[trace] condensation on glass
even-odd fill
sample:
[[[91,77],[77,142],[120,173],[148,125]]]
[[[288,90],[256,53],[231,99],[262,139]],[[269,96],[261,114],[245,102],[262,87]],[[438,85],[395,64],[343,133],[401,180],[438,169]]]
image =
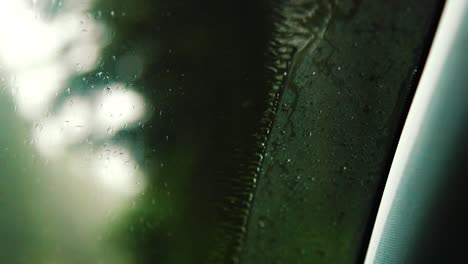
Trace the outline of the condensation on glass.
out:
[[[116,226],[116,219],[135,204],[135,199],[145,191],[146,173],[141,169],[143,142],[137,131],[143,129],[150,115],[150,106],[145,100],[145,96],[134,84],[143,70],[144,58],[131,50],[120,56],[104,54],[104,50],[113,39],[112,27],[103,21],[126,14],[111,11],[106,14],[94,9],[94,0],[67,1],[15,0],[1,0],[0,6],[0,119],[2,130],[0,134],[0,209],[0,263],[133,263],[125,250],[110,243],[107,234]],[[114,69],[114,75],[109,74],[109,68]]]

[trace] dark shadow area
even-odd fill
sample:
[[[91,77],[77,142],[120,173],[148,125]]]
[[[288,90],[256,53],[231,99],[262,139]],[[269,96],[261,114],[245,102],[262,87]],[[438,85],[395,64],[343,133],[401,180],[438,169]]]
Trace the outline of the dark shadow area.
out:
[[[128,82],[142,88],[141,92],[151,102],[153,117],[145,126],[142,133],[145,150],[144,165],[150,179],[149,190],[138,203],[141,209],[129,212],[127,219],[115,232],[124,247],[131,246],[138,263],[200,263],[207,258],[210,251],[212,261],[222,261],[232,256],[240,242],[235,239],[242,230],[247,212],[244,204],[253,190],[235,181],[239,176],[238,168],[251,148],[261,115],[266,108],[264,100],[269,90],[266,80],[269,76],[265,72],[266,50],[272,29],[272,24],[269,20],[269,7],[266,1],[123,1],[102,1],[95,9],[105,15],[103,19],[115,29],[113,42],[106,50],[106,58],[110,63],[114,56],[119,57],[129,52],[143,55],[145,59],[145,70],[140,80]],[[169,204],[161,217],[151,210],[152,188],[165,190],[164,200],[156,203]],[[139,222],[141,218],[153,221],[152,228],[148,228]],[[133,225],[140,231],[134,232],[124,231]],[[239,202],[230,202],[229,197]],[[118,15],[110,16],[111,12]]]

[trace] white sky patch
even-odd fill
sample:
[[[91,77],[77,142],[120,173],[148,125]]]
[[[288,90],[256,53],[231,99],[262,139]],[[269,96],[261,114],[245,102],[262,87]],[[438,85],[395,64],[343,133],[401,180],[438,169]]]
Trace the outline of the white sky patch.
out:
[[[122,84],[114,84],[104,88],[102,94],[99,94],[96,99],[96,108],[95,131],[98,136],[113,135],[123,128],[135,125],[139,121],[143,119],[145,115],[145,111],[144,100],[142,96],[136,92],[128,89]]]
[[[44,21],[25,1],[15,0],[0,0],[0,62],[11,74],[17,76],[11,84],[14,98],[20,113],[25,119],[36,120],[45,114],[44,110],[52,103],[55,94],[59,93],[69,79],[76,75],[94,70],[97,66],[101,50],[108,40],[104,38],[105,27],[98,23],[91,17],[79,12],[70,12],[59,15],[51,21]],[[86,8],[90,1],[82,1],[79,8]]]
[[[12,83],[12,90],[13,96],[16,102],[19,113],[25,118],[31,120],[36,120],[45,114],[47,108],[52,102],[55,97],[55,94],[62,90],[65,84],[65,80],[66,70],[56,64],[48,64],[40,67],[18,72]]]
[[[133,155],[125,148],[121,146],[112,145],[101,148],[95,155],[91,167],[96,178],[106,190],[124,195],[128,195],[130,196],[139,193],[143,188],[143,178],[135,160],[133,159]]]
[[[28,7],[25,1],[15,0],[0,0],[0,33],[0,61],[10,67],[16,69],[28,67],[46,62],[56,55],[56,53],[62,45],[62,39],[54,32],[54,28],[49,26],[38,18],[36,13]]]
[[[69,99],[68,98],[67,102],[61,110],[59,114],[59,120],[63,126],[64,132],[67,136],[67,144],[74,144],[82,142],[92,131],[91,127],[92,109],[91,103],[86,98],[82,97],[73,97]]]
[[[65,136],[63,132],[60,121],[56,119],[48,120],[41,123],[35,128],[33,132],[33,136],[37,150],[44,157],[50,159],[55,159],[59,157],[65,153]]]
[[[36,143],[36,146],[39,152],[48,159],[56,159],[60,157],[70,145],[81,143],[91,132],[91,126],[92,108],[91,104],[86,98],[80,97],[75,97],[69,99],[56,115],[39,122],[33,131],[33,137]]]

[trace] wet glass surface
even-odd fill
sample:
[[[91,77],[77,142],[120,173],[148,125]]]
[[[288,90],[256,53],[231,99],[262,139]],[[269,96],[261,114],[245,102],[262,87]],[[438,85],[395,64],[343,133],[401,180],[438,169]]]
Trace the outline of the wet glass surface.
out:
[[[295,66],[279,102],[278,112],[267,147],[252,210],[242,263],[362,263],[373,218],[389,168],[404,119],[425,60],[441,5],[439,1],[432,1],[423,9],[418,1],[341,1],[334,9],[327,30],[319,43],[297,54]]]
[[[244,11],[244,3],[228,3],[188,1],[11,1],[1,1],[0,11],[1,111],[2,134],[1,139],[2,213],[0,223],[2,236],[1,247],[1,259],[9,262],[38,263],[62,262],[73,263],[200,263],[215,246],[214,236],[229,239],[237,230],[225,232],[218,223],[240,227],[242,222],[227,223],[223,219],[237,216],[235,211],[222,216],[223,199],[230,191],[223,182],[234,175],[235,168],[248,147],[260,112],[265,107],[260,103],[268,90],[263,72],[269,25],[261,2]],[[219,249],[220,254],[229,256],[228,249]]]
[[[410,99],[412,77],[417,72],[438,6],[432,0],[429,11],[418,11],[415,2],[382,5],[371,1],[246,1],[46,0],[1,0],[0,6],[0,263],[231,263],[294,263],[300,260],[334,263],[355,258],[386,167],[404,110],[405,100]]]

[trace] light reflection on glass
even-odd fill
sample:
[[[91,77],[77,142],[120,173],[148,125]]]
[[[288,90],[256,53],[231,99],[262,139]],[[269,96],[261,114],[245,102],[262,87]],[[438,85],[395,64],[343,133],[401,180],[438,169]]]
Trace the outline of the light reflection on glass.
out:
[[[41,204],[40,215],[36,218],[37,230],[57,221],[68,224],[54,226],[59,243],[70,247],[69,252],[79,252],[89,261],[101,260],[105,263],[128,263],[123,252],[107,249],[99,253],[101,234],[108,224],[108,212],[117,213],[125,209],[133,197],[144,190],[144,176],[134,155],[135,149],[130,142],[113,140],[118,131],[130,129],[142,124],[147,118],[144,99],[140,94],[121,83],[96,84],[93,93],[64,95],[67,88],[71,87],[71,79],[96,70],[103,49],[109,41],[109,30],[88,12],[94,2],[90,0],[44,1],[0,0],[0,76],[7,81],[8,92],[1,92],[0,96],[9,96],[13,102],[17,116],[28,123],[30,136],[28,142],[35,148],[41,159],[49,166],[46,172],[29,172],[32,179],[38,173],[48,174],[37,188],[31,191],[31,197],[41,197],[36,202]],[[142,58],[134,54],[123,58],[116,67],[118,73],[136,78],[141,74],[143,66]],[[31,247],[22,252],[34,252],[32,258],[39,263],[61,261],[65,263],[76,263],[75,256],[66,253],[50,256],[40,250]],[[43,11],[46,5],[60,5],[54,13]],[[74,236],[61,235],[74,228]],[[19,153],[18,155],[37,155],[33,153]],[[0,230],[9,227],[0,225]]]

